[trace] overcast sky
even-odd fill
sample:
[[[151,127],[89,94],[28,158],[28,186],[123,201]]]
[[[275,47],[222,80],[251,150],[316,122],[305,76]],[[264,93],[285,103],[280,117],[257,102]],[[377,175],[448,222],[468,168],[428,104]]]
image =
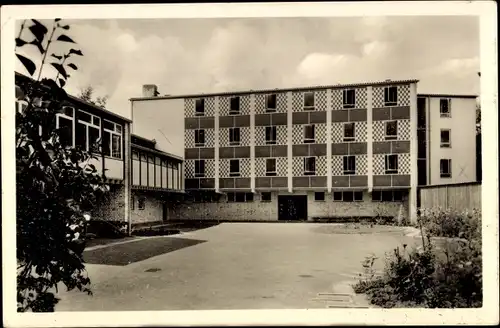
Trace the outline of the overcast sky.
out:
[[[84,55],[72,61],[80,68],[69,79],[67,90],[76,96],[82,87],[91,84],[96,90],[96,96],[109,95],[107,109],[127,117],[131,116],[129,98],[141,95],[143,84],[158,84],[160,95],[210,92],[374,81],[389,79],[419,79],[418,93],[479,93],[479,19],[474,17],[445,16],[416,16],[411,17],[335,18],[274,18],[107,20],[82,20],[66,21],[72,28],[66,33],[77,42]],[[57,53],[69,48],[67,43],[54,43],[52,50]],[[21,52],[28,51],[31,57],[38,56],[36,48],[30,46]],[[43,75],[55,77],[54,69],[46,68]],[[26,75],[24,68],[19,64],[16,69]]]

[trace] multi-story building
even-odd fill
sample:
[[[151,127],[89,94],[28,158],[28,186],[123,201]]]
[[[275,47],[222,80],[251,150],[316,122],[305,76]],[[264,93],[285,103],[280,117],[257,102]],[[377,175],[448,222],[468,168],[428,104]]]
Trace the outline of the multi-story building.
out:
[[[424,94],[418,94],[417,109],[418,113],[417,128],[418,147],[417,151],[418,163],[418,185],[435,185],[452,184],[473,182],[477,180],[476,163],[476,132],[475,128],[476,110],[476,96],[468,95]]]
[[[458,147],[475,154],[474,122],[475,96],[417,95],[417,80],[389,81],[382,82],[286,89],[277,89],[174,96],[157,96],[156,86],[147,86],[143,97],[131,99],[135,133],[158,140],[157,148],[172,151],[185,158],[185,189],[193,196],[191,202],[179,204],[171,217],[181,219],[286,220],[334,217],[405,216],[416,220],[417,188],[419,184],[429,184],[474,181],[474,156],[465,159]],[[448,174],[446,164],[458,174]],[[455,128],[463,133],[450,134]]]
[[[156,150],[154,141],[148,140],[136,135],[131,135],[130,128],[131,120],[100,107],[73,96],[69,94],[62,112],[56,114],[54,123],[57,128],[63,128],[65,132],[62,141],[73,147],[79,146],[88,151],[92,151],[96,159],[90,162],[97,168],[97,174],[102,175],[109,190],[96,206],[92,214],[93,220],[103,220],[112,222],[125,230],[141,224],[162,221],[168,218],[169,204],[176,202],[183,189],[182,166],[182,158]],[[20,87],[16,89],[16,110],[21,111],[25,105]],[[16,84],[31,78],[16,72]],[[99,149],[91,149],[95,143],[100,143]]]

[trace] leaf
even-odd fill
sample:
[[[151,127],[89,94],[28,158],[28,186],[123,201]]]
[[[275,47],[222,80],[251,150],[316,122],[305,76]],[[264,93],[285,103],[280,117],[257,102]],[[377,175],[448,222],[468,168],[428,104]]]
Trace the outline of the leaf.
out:
[[[75,70],[77,70],[78,69],[76,65],[72,63],[68,64],[67,66]]]
[[[66,42],[75,43],[72,39],[67,36],[63,34],[61,35],[57,38],[57,41],[61,41]]]
[[[16,39],[16,47],[20,47],[26,44],[27,42],[25,41],[20,38],[16,38],[15,41]]]
[[[56,18],[55,21],[56,22],[60,21],[62,19],[60,18]]]
[[[38,41],[43,42],[44,38],[48,31],[46,27],[43,24],[36,20],[32,19],[34,25],[30,26],[29,29],[33,34]]]
[[[61,58],[63,57],[58,55],[52,54],[51,55],[51,56],[59,60],[63,59]]]
[[[51,63],[51,65],[55,67],[58,72],[59,72],[66,80],[68,76],[67,75],[66,71],[62,65],[57,63]]]
[[[64,79],[59,79],[59,81],[61,88],[64,87],[66,82],[65,83]]]
[[[35,45],[37,47],[41,54],[44,54],[45,52],[45,50],[42,45],[40,41],[38,40],[34,40],[29,44]]]
[[[17,54],[16,53],[17,58],[21,61],[23,65],[30,74],[31,75],[33,75],[36,69],[36,65],[29,59],[21,55]]]
[[[69,30],[70,28],[70,26],[69,25],[65,25],[63,26],[59,26],[62,28],[66,30]]]
[[[80,50],[74,49],[70,49],[69,54],[73,54],[81,56],[83,56],[83,54]]]

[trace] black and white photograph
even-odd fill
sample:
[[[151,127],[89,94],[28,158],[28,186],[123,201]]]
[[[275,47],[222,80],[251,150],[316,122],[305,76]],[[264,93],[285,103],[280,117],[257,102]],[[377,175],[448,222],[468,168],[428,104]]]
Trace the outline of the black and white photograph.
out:
[[[486,324],[498,324],[498,137],[496,4],[492,2],[390,2],[288,3],[14,6],[2,6],[2,225],[4,326],[9,327],[193,325],[370,324]]]

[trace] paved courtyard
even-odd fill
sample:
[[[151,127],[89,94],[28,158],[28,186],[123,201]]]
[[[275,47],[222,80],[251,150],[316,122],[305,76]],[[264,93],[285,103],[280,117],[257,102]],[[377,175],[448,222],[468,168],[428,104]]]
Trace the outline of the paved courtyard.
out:
[[[372,252],[380,257],[377,268],[382,268],[384,253],[403,243],[411,245],[416,239],[405,236],[405,228],[381,227],[354,229],[340,225],[300,223],[224,223],[210,228],[177,235],[141,238],[136,240],[127,240],[120,244],[97,246],[85,253],[89,275],[92,281],[93,296],[74,291],[60,293],[61,300],[55,311],[203,310],[242,309],[276,309],[325,308],[328,304],[321,300],[339,286],[347,286],[361,271],[361,261]]]

